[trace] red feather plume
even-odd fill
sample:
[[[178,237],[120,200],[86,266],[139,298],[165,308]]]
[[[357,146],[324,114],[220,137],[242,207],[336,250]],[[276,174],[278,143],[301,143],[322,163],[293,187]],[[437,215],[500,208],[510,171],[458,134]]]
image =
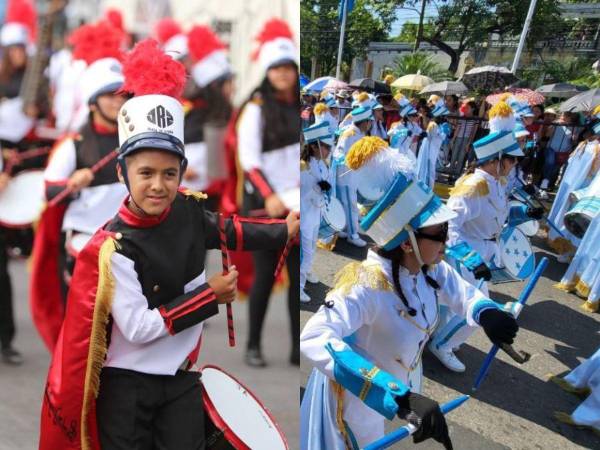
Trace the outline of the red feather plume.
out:
[[[89,65],[95,61],[103,58],[112,57],[121,61],[123,58],[123,53],[121,49],[121,45],[123,41],[123,32],[106,21],[101,21],[95,24],[85,24],[74,30],[67,41],[73,46],[73,59],[82,59]]]
[[[178,99],[181,97],[186,80],[186,71],[183,65],[166,54],[161,50],[156,40],[148,38],[140,42],[127,54],[123,63],[123,71],[125,82],[120,91],[135,94],[135,96],[157,94],[167,95]]]
[[[273,18],[266,22],[261,31],[255,38],[259,43],[258,47],[252,55],[252,59],[257,59],[260,51],[260,47],[267,42],[271,41],[278,38],[286,38],[293,39],[293,34],[287,22],[277,18]]]
[[[164,18],[156,22],[154,29],[155,35],[159,43],[163,45],[171,38],[178,34],[181,34],[183,31],[179,24],[172,18],[168,17],[169,18]]]
[[[116,28],[122,31],[125,31],[124,25],[123,16],[121,11],[115,8],[108,8],[105,13],[105,20],[107,21]]]
[[[215,51],[227,48],[227,47],[210,28],[206,26],[197,25],[192,28],[188,34],[188,47],[191,55],[194,61],[198,61],[203,59],[210,54]]]
[[[6,11],[4,23],[15,22],[20,23],[27,27],[29,31],[29,36],[32,41],[36,39],[37,23],[37,16],[35,6],[31,0],[9,0]]]

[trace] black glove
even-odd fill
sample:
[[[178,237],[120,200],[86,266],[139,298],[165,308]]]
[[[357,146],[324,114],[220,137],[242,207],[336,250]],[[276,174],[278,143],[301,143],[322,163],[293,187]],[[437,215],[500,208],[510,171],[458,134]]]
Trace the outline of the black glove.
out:
[[[475,279],[484,279],[485,281],[489,281],[492,277],[491,271],[485,263],[483,263],[479,265],[473,270],[473,272]]]
[[[523,191],[530,195],[535,195],[535,187],[533,184],[529,183],[530,184],[523,185]]]
[[[428,135],[426,131],[424,131],[418,136],[422,139],[426,137],[428,136],[426,135]]]
[[[331,189],[331,184],[325,180],[320,180],[317,184],[323,192],[329,192]]]
[[[413,392],[409,392],[401,397],[397,397],[396,401],[399,407],[397,414],[400,418],[406,420],[413,425],[417,427],[417,431],[413,435],[413,442],[418,443],[431,438],[443,444],[446,450],[453,450],[447,425],[445,418],[440,409],[438,403],[429,398]]]
[[[409,137],[413,135],[411,134],[413,134],[411,130],[409,130],[407,132],[407,136]]]
[[[511,345],[513,342],[519,328],[515,319],[511,314],[495,308],[485,309],[480,315],[479,321],[490,341],[494,344],[499,346],[504,343]]]
[[[544,213],[544,209],[540,207],[528,207],[526,211],[527,216],[531,218],[536,220],[540,220],[543,217]]]

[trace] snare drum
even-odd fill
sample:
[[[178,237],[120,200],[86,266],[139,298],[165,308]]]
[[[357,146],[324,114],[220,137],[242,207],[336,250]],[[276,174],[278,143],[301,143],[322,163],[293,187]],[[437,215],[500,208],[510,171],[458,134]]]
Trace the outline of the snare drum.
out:
[[[71,236],[67,241],[65,245],[68,254],[74,258],[78,258],[77,257],[81,250],[82,250],[92,237],[92,234],[74,232]]]
[[[332,197],[322,210],[322,217],[319,230],[319,239],[327,239],[329,238],[338,232],[343,231],[346,225],[346,219],[343,207],[340,201],[336,198]]]
[[[6,188],[0,195],[0,225],[10,228],[28,228],[37,220],[43,209],[45,201],[44,172],[40,170],[30,170],[19,173],[11,179]]]
[[[204,409],[206,414],[205,423],[205,429],[206,449],[213,450],[288,450],[288,445],[286,439],[268,410],[263,406],[254,394],[236,379],[216,366],[207,365],[202,368],[202,374],[201,378],[203,386],[202,397]]]
[[[586,197],[580,200],[574,205],[572,209],[567,212],[564,217],[564,222],[566,229],[579,239],[583,238],[583,237],[592,220],[600,213],[600,197],[591,196],[593,197]]]
[[[498,239],[498,243],[500,251],[500,258],[504,267],[513,277],[523,280],[528,278],[533,272],[535,268],[535,256],[531,246],[529,240],[522,231],[517,228],[511,227],[505,227],[500,235]]]
[[[294,188],[278,193],[277,194],[283,203],[289,211],[300,211],[300,188]]]
[[[358,203],[364,206],[368,207],[373,205],[383,196],[385,192],[375,186],[367,184],[361,184],[357,190],[357,195]]]
[[[520,224],[516,227],[523,232],[527,236],[535,236],[539,230],[539,224],[537,220],[531,220]],[[509,211],[512,206],[521,206],[522,202],[514,200],[509,201]]]

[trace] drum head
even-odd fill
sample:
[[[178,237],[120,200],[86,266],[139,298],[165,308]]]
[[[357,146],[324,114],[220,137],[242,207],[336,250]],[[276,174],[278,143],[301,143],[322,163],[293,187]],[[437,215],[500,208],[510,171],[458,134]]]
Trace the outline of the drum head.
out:
[[[323,219],[336,231],[341,231],[345,228],[346,224],[346,219],[343,207],[340,201],[336,198],[332,197],[329,202],[325,207],[322,213],[323,215]]]
[[[264,408],[256,397],[244,386],[231,376],[215,366],[205,366],[202,370],[202,382],[205,394],[209,401],[205,403],[205,408],[213,421],[221,422],[232,433],[225,432],[225,437],[237,448],[280,450],[287,450],[288,446],[286,440],[268,411]]]
[[[383,191],[376,186],[371,185],[367,184],[363,184],[358,187],[358,192],[362,198],[368,202],[368,204],[372,204],[377,202],[385,193],[385,191]]]
[[[523,232],[527,236],[535,236],[539,230],[539,223],[535,220],[530,220],[532,221],[524,222],[516,227]],[[517,201],[509,201],[509,209],[513,206],[519,206],[524,203]]]
[[[505,269],[515,278],[523,280],[529,277],[533,272],[535,268],[535,257],[528,239],[518,228],[505,227],[499,238],[500,256]]]
[[[44,178],[43,171],[39,170],[32,170],[30,171],[22,172],[11,179],[6,188],[0,195],[0,224],[6,227],[13,228],[25,228],[30,226],[40,215],[43,209],[45,201],[44,186]]]
[[[577,202],[569,212],[564,217],[564,222],[566,229],[578,238],[582,239],[591,222],[600,212],[600,197],[586,197]]]
[[[300,211],[300,191],[299,187],[294,189],[291,189],[277,194],[288,210],[293,211]]]

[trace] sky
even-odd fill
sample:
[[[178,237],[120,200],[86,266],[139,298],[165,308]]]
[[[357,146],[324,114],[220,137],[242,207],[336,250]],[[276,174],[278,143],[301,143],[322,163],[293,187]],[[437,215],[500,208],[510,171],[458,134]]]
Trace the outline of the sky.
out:
[[[405,22],[411,22],[418,23],[419,17],[419,12],[409,9],[399,8],[396,15],[397,17],[396,21],[392,25],[390,35],[391,37],[395,37],[400,33],[402,26]],[[437,8],[431,4],[426,7],[425,14],[426,20],[427,22],[427,18],[437,15]],[[420,5],[421,4],[417,3],[416,9],[420,10]]]

